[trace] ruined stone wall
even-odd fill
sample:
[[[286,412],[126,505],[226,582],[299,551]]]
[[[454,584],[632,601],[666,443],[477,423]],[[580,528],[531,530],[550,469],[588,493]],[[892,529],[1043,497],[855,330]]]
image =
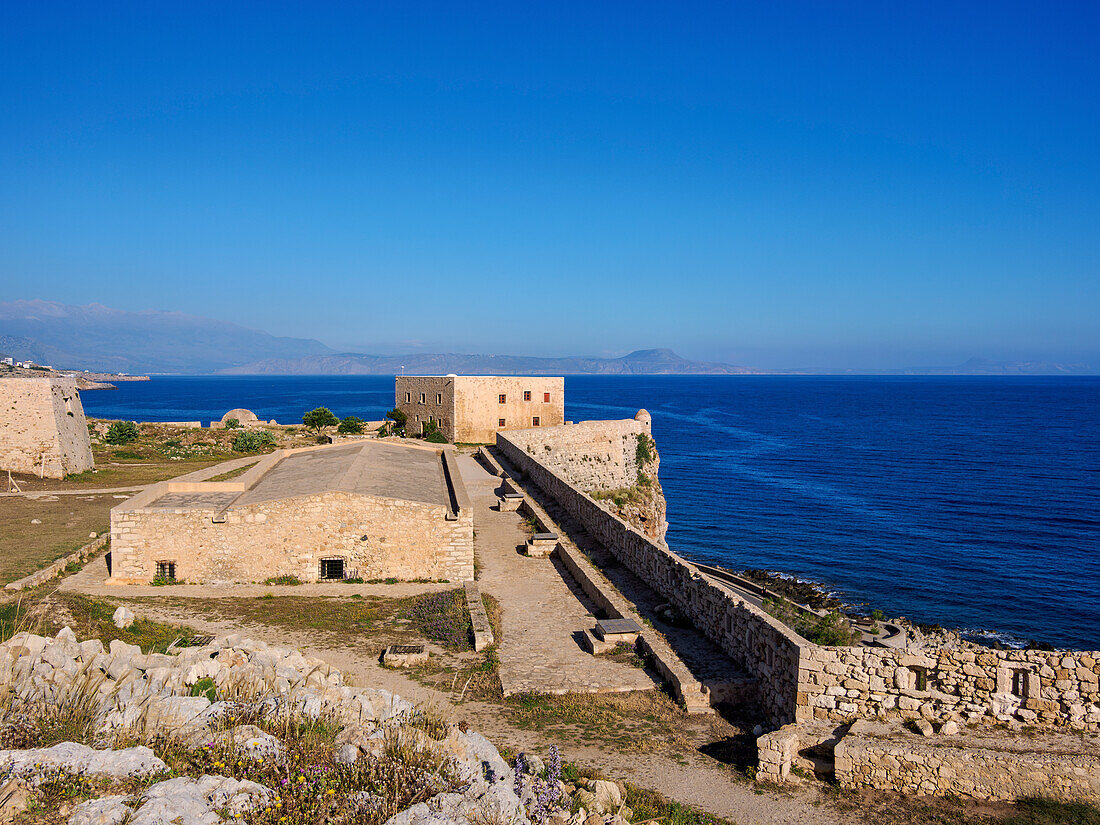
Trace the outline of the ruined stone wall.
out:
[[[967,797],[972,799],[1009,801],[1025,797],[1049,797],[1065,801],[1100,802],[1100,758],[1092,747],[1090,752],[1033,749],[1027,738],[984,745],[964,735],[955,743],[940,741],[933,744],[914,734],[902,734],[891,739],[848,735],[835,748],[836,781],[844,788],[873,788],[911,794]]]
[[[55,376],[36,377],[13,377],[0,379],[0,469],[62,479],[66,474],[83,472],[94,467],[86,419],[74,380]]]
[[[556,501],[623,564],[648,585],[674,605],[702,632],[715,642],[742,668],[757,681],[757,700],[761,710],[777,725],[794,721],[799,675],[800,649],[806,642],[774,619],[748,603],[732,595],[688,562],[601,507],[583,491],[544,463],[542,457],[525,449],[523,434],[497,433],[497,447],[506,459]],[[571,425],[560,429],[567,432],[581,425]]]
[[[222,513],[214,509],[158,509],[120,505],[111,513],[112,583],[139,583],[153,580],[157,561],[175,561],[177,579],[192,581],[254,582],[281,575],[297,576],[301,581],[318,581],[321,559],[344,558],[346,575],[365,578],[444,579],[455,582],[473,579],[473,510],[465,507],[455,520],[447,520],[448,507],[331,491],[232,508]],[[213,523],[215,515],[225,515],[225,523]]]
[[[1100,652],[997,650],[977,646],[917,651],[857,647],[833,648],[810,646],[803,653],[799,683],[800,719],[844,720],[853,716],[868,718],[885,715],[971,722],[1012,721],[1047,727],[1067,726],[1083,730],[1100,730]]]

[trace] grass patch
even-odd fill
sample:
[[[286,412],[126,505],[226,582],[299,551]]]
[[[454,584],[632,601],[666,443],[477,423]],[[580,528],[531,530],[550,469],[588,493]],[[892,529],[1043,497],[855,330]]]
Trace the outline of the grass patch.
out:
[[[257,462],[251,462],[237,468],[214,476],[207,480],[213,482],[226,481],[238,477],[254,467]]]
[[[999,825],[1100,825],[1100,808],[1083,803],[1069,803],[1039,797],[1019,800],[1016,804],[1016,812],[1001,820]]]
[[[464,590],[453,590],[426,594],[416,597],[412,601],[402,612],[402,616],[410,621],[427,639],[437,642],[449,650],[462,651],[471,649],[472,625],[466,608]]]
[[[104,533],[109,525],[109,509],[119,502],[108,495],[90,496],[59,496],[57,501],[37,501],[19,497],[5,498],[0,506],[0,585],[23,577],[78,549],[89,541],[90,532]],[[35,524],[31,522],[37,519],[41,523]]]
[[[274,577],[270,577],[264,580],[264,585],[273,586],[279,585],[284,586],[297,586],[302,585],[302,581],[298,577],[290,575],[281,575]]]

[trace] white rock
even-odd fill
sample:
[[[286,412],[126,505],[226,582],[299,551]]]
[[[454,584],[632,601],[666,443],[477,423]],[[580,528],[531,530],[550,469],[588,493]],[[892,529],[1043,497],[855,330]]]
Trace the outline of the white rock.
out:
[[[114,625],[120,629],[125,629],[131,626],[135,619],[135,613],[123,605],[117,608],[112,617]]]
[[[176,825],[216,825],[222,821],[217,810],[223,810],[231,816],[246,813],[264,804],[275,795],[271,789],[253,782],[215,775],[206,775],[197,780],[187,777],[176,778],[151,786],[142,797],[143,803],[130,821],[128,825],[162,825],[170,822]]]
[[[96,750],[82,744],[66,742],[48,748],[0,751],[0,770],[9,770],[16,775],[28,776],[39,773],[43,768],[59,769],[69,773],[82,773],[89,776],[99,776],[113,778],[126,778],[151,775],[167,770],[167,766],[148,747],[138,746],[120,750]]]
[[[94,799],[78,804],[73,810],[68,821],[68,825],[120,825],[132,812],[131,808],[124,804],[128,797],[119,795]]]

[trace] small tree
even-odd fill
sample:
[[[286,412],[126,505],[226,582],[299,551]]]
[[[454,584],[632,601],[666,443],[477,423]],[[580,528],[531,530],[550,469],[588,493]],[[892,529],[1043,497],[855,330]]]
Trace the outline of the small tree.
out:
[[[319,407],[304,414],[302,419],[305,426],[319,433],[325,428],[331,426],[337,426],[339,422],[333,413],[327,408],[323,407]]]
[[[447,439],[435,423],[430,422],[424,422],[421,435],[422,439],[431,443],[448,443]]]
[[[393,422],[393,428],[394,432],[403,434],[407,423],[407,415],[399,409],[395,408],[386,413],[386,419]]]
[[[108,444],[119,445],[127,444],[135,440],[139,437],[139,431],[136,423],[131,421],[116,421],[111,424],[106,433],[106,440]]]
[[[241,426],[239,419],[235,418],[228,418],[224,423],[224,429],[239,429]]]
[[[358,417],[352,416],[347,416],[340,421],[336,431],[341,434],[359,434],[363,433],[364,427],[364,421]]]

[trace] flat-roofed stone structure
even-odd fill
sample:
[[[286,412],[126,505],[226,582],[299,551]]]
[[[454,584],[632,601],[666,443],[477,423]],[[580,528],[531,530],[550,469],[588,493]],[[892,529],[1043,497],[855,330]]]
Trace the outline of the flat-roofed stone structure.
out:
[[[238,478],[223,482],[162,482],[114,508],[111,513],[111,573],[108,584],[147,583],[159,577],[191,582],[252,582],[289,575],[304,581],[351,578],[443,579],[457,581],[473,579],[473,516],[466,490],[455,468],[452,449],[369,441],[277,451]]]
[[[493,443],[497,431],[561,425],[564,421],[564,377],[473,376],[443,376],[398,376],[395,380],[395,406],[407,416],[406,431],[414,435],[421,434],[426,423],[434,423],[449,441],[457,443]]]
[[[94,468],[87,423],[74,379],[55,375],[37,377],[5,377],[0,380],[0,469],[58,479],[70,473],[78,473]]]

